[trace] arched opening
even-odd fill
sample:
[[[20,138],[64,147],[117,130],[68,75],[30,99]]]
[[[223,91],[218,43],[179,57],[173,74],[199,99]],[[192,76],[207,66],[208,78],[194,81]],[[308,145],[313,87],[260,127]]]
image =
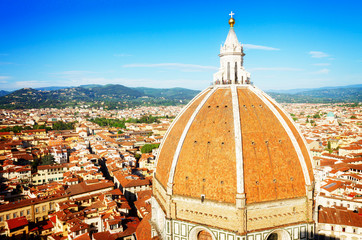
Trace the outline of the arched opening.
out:
[[[238,83],[238,79],[237,68],[237,62],[235,62],[235,64],[234,71],[235,75],[234,79],[236,84]]]
[[[195,227],[191,229],[189,233],[189,237],[188,240],[216,240],[216,239],[212,232],[208,229],[202,226],[195,226]]]
[[[203,230],[199,232],[197,236],[197,239],[200,240],[212,240],[212,237],[210,233],[204,230]]]
[[[279,230],[276,230],[270,233],[265,239],[266,240],[291,240],[291,238],[290,234],[286,231],[282,229],[277,229]]]
[[[278,240],[278,234],[276,233],[272,233],[268,236],[267,240]]]

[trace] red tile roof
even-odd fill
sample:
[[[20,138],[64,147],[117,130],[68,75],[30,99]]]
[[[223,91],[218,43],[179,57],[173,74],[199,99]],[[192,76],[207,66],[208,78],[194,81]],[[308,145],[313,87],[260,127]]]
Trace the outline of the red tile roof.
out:
[[[94,240],[115,240],[118,238],[113,234],[112,234],[108,231],[104,232],[98,232],[93,234],[92,236]]]
[[[62,198],[66,198],[67,196],[63,193],[59,193],[61,194],[56,194],[45,197],[32,199],[27,199],[21,200],[17,202],[11,202],[7,204],[1,205],[0,206],[0,212],[6,211],[12,209],[14,209],[15,203],[17,208],[34,205],[42,202],[46,202]]]
[[[114,183],[110,181],[104,180],[106,181],[98,181],[97,183],[87,184],[85,182],[81,182],[81,183],[69,186],[65,193],[69,194],[71,196],[80,194],[93,191],[99,190],[111,187],[115,186],[114,185]]]
[[[12,219],[6,220],[8,227],[10,230],[13,229],[20,227],[22,227],[28,225],[28,221],[25,216],[21,217],[20,217]]]
[[[147,240],[151,240],[151,226],[149,222],[151,218],[151,214],[149,214],[145,216],[138,226],[136,230],[136,235],[137,239]]]
[[[137,177],[133,177],[117,173],[113,176],[119,181],[123,188],[127,188],[131,187],[142,186],[152,185],[152,181],[149,179],[140,179]]]
[[[351,226],[358,227],[362,227],[362,214],[359,214],[349,210],[344,209],[328,208],[322,208],[319,212],[319,221],[320,223],[324,223],[340,225]]]
[[[73,239],[76,240],[91,240],[90,235],[89,237],[89,233],[85,233]]]

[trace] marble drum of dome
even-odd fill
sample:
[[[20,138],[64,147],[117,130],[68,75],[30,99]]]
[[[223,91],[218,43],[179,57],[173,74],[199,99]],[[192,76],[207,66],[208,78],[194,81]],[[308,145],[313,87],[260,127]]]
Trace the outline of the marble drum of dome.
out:
[[[305,141],[289,116],[274,100],[251,83],[249,73],[243,68],[243,47],[238,41],[233,26],[236,20],[231,17],[229,34],[220,51],[220,69],[214,76],[214,84],[197,95],[182,111],[173,122],[165,136],[160,147],[153,184],[152,211],[152,235],[164,239],[246,239],[250,240],[275,239],[313,239],[314,224],[313,217],[313,191],[314,181],[312,163]]]

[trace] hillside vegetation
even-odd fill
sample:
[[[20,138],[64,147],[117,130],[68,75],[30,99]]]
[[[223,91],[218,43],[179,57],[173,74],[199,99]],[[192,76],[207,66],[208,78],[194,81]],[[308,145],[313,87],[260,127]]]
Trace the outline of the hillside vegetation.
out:
[[[179,88],[175,89],[157,89],[143,88],[141,89],[131,88],[121,85],[88,85],[79,87],[65,88],[53,90],[38,90],[30,88],[25,88],[12,92],[0,97],[0,108],[9,109],[50,108],[74,107],[76,106],[87,105],[91,107],[102,107],[110,109],[120,108],[119,109],[131,107],[142,106],[169,105],[175,105],[184,104],[191,100],[199,91]]]
[[[121,109],[140,106],[175,105],[186,104],[201,91],[179,88],[162,89],[141,87],[135,88],[131,88],[121,85],[115,85],[109,84],[107,85],[85,85],[77,87],[56,87],[42,88],[45,90],[40,90],[29,88],[22,89],[12,92],[0,91],[0,108],[7,109],[51,108],[57,108],[72,107],[86,105],[90,107],[113,109]],[[266,92],[277,101],[284,103],[335,103],[339,102],[344,103],[348,102],[353,103],[362,102],[362,85],[314,89],[303,91],[298,91],[292,90],[296,93],[288,93],[287,91],[277,92]]]

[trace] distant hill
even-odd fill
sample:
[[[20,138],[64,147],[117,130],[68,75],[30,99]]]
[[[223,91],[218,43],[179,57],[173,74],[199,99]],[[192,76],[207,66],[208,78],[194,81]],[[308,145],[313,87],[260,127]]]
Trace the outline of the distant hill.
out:
[[[274,98],[277,102],[296,103],[326,103],[349,102],[362,102],[362,85],[349,85],[351,86],[333,87],[327,87],[308,90],[303,91],[299,92],[293,94],[272,92],[268,91],[267,93]],[[292,93],[296,90],[291,90]]]
[[[196,90],[192,90],[183,88],[176,88],[164,89],[148,88],[142,87],[138,87],[136,88],[132,88],[142,93],[146,96],[153,97],[162,97],[166,99],[175,99],[184,100],[191,99],[199,93],[201,91]]]
[[[9,91],[1,90],[0,91],[0,97],[3,96],[4,96],[10,93]]]
[[[266,90],[266,92],[281,93],[289,94],[293,94],[310,91],[319,91],[336,89],[349,88],[361,88],[362,86],[362,84],[356,84],[356,85],[338,86],[327,87],[315,88],[300,88],[296,89],[280,90],[270,89],[272,90]]]
[[[46,91],[50,91],[63,89],[68,88],[72,88],[74,87],[70,87],[62,86],[64,87],[60,86],[52,86],[48,87],[34,88],[37,90]]]
[[[101,87],[104,85],[98,84],[91,84],[87,85],[81,85],[78,87],[87,88]]]
[[[87,105],[91,107],[102,107],[110,109],[132,107],[144,105],[148,106],[159,105],[176,105],[186,103],[192,99],[199,91],[184,89],[155,89],[147,88],[137,89],[115,84],[109,84],[107,85],[87,85],[80,87],[58,88],[54,86],[55,90],[47,90],[43,88],[40,90],[29,88],[20,89],[0,97],[0,108],[11,109],[48,108],[52,107],[56,108],[69,107],[73,107],[83,105]]]
[[[179,88],[173,88],[165,89],[138,87],[139,88],[131,88],[117,84],[99,85],[93,84],[91,85],[85,85],[77,87],[53,87],[37,89],[26,88],[14,91],[15,92],[0,91],[0,108],[13,109],[46,108],[54,107],[55,108],[72,107],[84,105],[91,107],[101,107],[111,109],[120,109],[139,106],[174,105],[185,104],[201,91]],[[292,94],[267,91],[269,95],[279,102],[292,103],[325,103],[348,102],[362,102],[362,85],[351,85],[353,86],[335,87],[329,87],[309,90],[305,90]],[[295,90],[290,91],[295,93]]]
[[[122,85],[117,85],[109,84],[107,85],[99,86],[89,87],[90,85],[89,84],[87,88],[89,91],[94,93],[94,96],[107,96],[113,98],[121,98],[119,97],[131,98],[142,97],[143,95],[142,93],[136,90],[127,87]]]

